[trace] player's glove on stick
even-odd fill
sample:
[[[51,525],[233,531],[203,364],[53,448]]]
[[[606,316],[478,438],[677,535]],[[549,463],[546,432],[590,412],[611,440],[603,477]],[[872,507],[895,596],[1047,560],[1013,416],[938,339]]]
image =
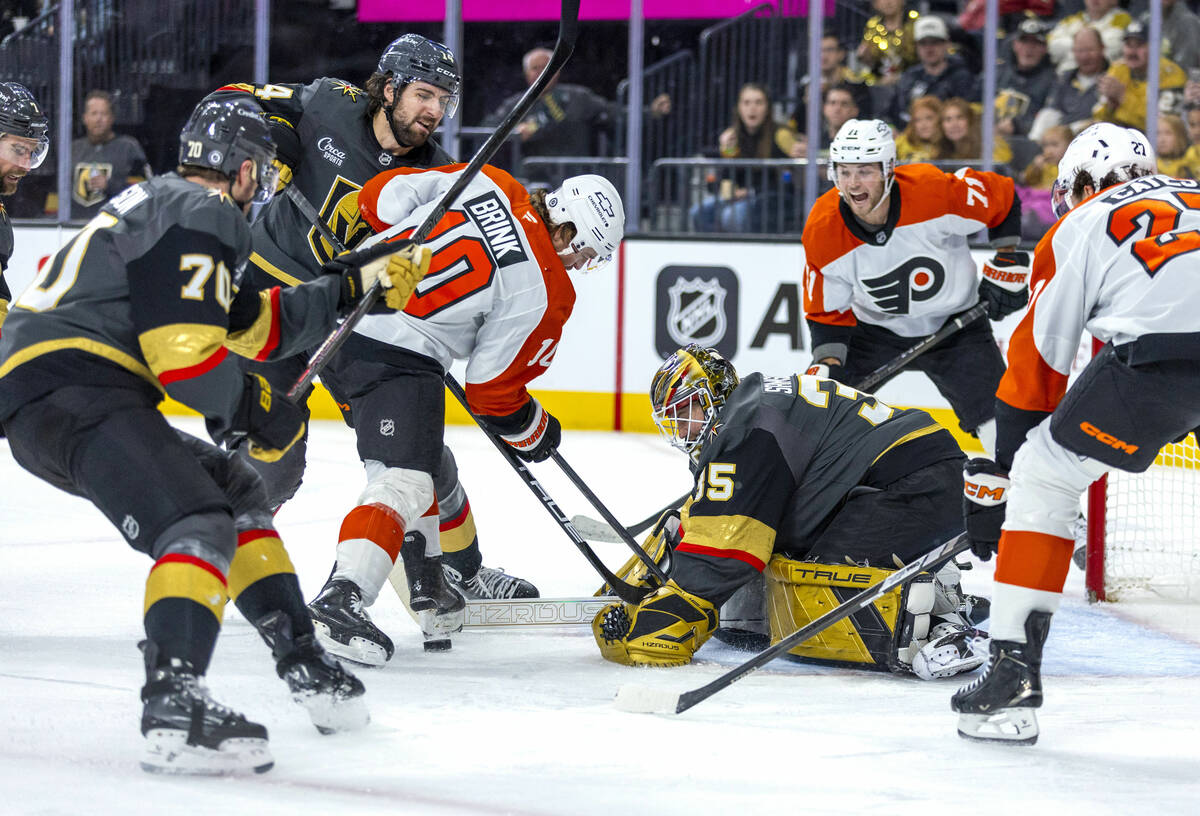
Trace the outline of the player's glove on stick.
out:
[[[844,382],[844,367],[840,364],[832,364],[814,363],[806,370],[805,374]]]
[[[986,562],[996,552],[1003,522],[1010,483],[1007,473],[994,462],[984,458],[971,458],[964,465],[964,494],[963,505],[966,531],[971,542],[972,553]]]
[[[322,269],[327,273],[341,275],[341,287],[339,308],[343,311],[353,308],[377,280],[384,289],[383,298],[387,310],[398,311],[403,309],[417,286],[427,273],[431,264],[432,252],[428,247],[410,243],[392,254],[360,267],[347,263],[344,259],[345,253],[326,262]]]
[[[1002,250],[996,252],[991,260],[984,263],[982,277],[978,289],[979,298],[986,306],[989,319],[998,320],[1025,307],[1029,299],[1028,281],[1030,270],[1030,258],[1028,252],[1012,250]]]
[[[623,603],[610,604],[599,611],[592,623],[593,633],[602,655],[605,659],[625,665],[642,666],[678,666],[690,662],[695,652],[705,643],[717,626],[718,616],[713,604],[680,588],[673,580],[635,605]]]
[[[537,400],[531,398],[526,412],[529,417],[527,422],[522,423],[522,428],[516,432],[500,434],[502,440],[511,446],[519,457],[527,462],[540,462],[550,457],[556,450],[561,441],[561,427],[559,421],[552,415],[544,410]]]
[[[249,437],[249,453],[251,457],[266,462],[278,461],[305,434],[306,411],[289,400],[281,393],[275,393],[266,379],[258,373],[245,374],[245,388],[236,414],[231,425],[233,433]]]

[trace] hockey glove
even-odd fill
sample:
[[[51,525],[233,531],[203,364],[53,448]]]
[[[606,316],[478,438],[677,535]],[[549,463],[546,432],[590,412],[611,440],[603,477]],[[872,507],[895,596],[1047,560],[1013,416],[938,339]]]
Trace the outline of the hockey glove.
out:
[[[1030,270],[1030,258],[1028,252],[1012,250],[1001,250],[996,252],[992,260],[984,262],[983,275],[978,288],[979,299],[986,305],[989,319],[998,320],[1025,307],[1029,299],[1028,281]]]
[[[512,447],[518,456],[526,462],[540,462],[550,457],[556,450],[561,440],[561,427],[559,421],[552,415],[544,410],[537,400],[531,398],[527,412],[531,417],[521,430],[508,434],[501,434],[501,438]]]
[[[1005,508],[1010,482],[1007,473],[991,460],[983,458],[972,458],[964,465],[964,493],[963,504],[965,525],[973,553],[982,560],[987,561],[997,549],[1005,514]]]
[[[695,652],[705,643],[717,626],[718,612],[710,602],[686,592],[672,580],[636,605],[622,603],[610,604],[599,611],[592,623],[593,633],[604,659],[625,665],[640,666],[679,666],[690,662]]]
[[[384,302],[388,310],[399,311],[404,308],[416,287],[427,273],[431,264],[432,252],[428,247],[409,243],[394,253],[359,267],[345,261],[346,252],[332,259],[323,266],[325,273],[341,275],[341,288],[339,302],[339,310],[352,309],[377,280],[383,288]]]
[[[844,366],[839,363],[832,364],[814,363],[806,370],[805,375],[814,376],[844,382]]]
[[[236,414],[231,423],[231,429],[235,435],[248,437],[250,442],[249,453],[252,458],[266,462],[276,462],[305,434],[307,413],[305,408],[297,405],[281,394],[274,393],[269,382],[260,374],[250,373],[245,375],[245,388]]]

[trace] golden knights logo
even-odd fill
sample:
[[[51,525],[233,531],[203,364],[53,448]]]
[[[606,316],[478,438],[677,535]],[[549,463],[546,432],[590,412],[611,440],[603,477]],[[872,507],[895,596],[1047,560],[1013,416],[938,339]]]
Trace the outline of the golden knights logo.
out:
[[[701,266],[668,266],[660,272],[656,288],[656,350],[665,357],[680,347],[692,343],[715,348],[726,357],[732,357],[737,349],[738,281],[736,274],[729,267]]]
[[[103,176],[111,179],[114,169],[111,162],[80,162],[74,166],[74,177],[72,191],[72,199],[81,206],[88,207],[104,201],[108,196],[104,187],[97,190],[92,189],[90,182],[93,177]]]
[[[347,248],[352,248],[372,233],[370,225],[362,219],[357,201],[361,186],[352,183],[339,175],[335,179],[319,211],[320,218]],[[320,235],[315,225],[308,233],[308,241],[314,256],[322,265],[338,253]]]

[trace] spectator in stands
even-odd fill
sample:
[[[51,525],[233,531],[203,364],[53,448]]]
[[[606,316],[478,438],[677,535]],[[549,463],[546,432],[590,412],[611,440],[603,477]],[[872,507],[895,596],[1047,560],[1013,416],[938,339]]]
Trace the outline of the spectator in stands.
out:
[[[1162,0],[1162,15],[1163,55],[1183,68],[1185,72],[1194,69],[1200,69],[1200,18],[1188,8],[1186,3],[1179,0]]]
[[[861,63],[872,72],[877,84],[889,85],[897,83],[904,70],[917,63],[913,26],[919,14],[915,11],[906,10],[904,0],[872,0],[872,6],[877,13],[867,21],[857,55]]]
[[[556,78],[515,129],[524,156],[595,156],[603,153],[595,138],[601,133],[612,136],[623,111],[620,106],[603,98],[588,88],[578,85],[559,83]],[[549,61],[552,53],[549,49],[538,47],[524,54],[522,66],[526,82],[532,86]],[[522,94],[517,93],[504,100],[496,110],[483,121],[489,128],[498,125],[514,107]],[[651,116],[668,116],[672,108],[669,94],[660,94],[648,105]]]
[[[1128,13],[1117,7],[1117,0],[1084,0],[1084,10],[1063,18],[1051,31],[1048,38],[1049,54],[1060,72],[1072,70],[1076,65],[1072,49],[1074,36],[1082,27],[1089,26],[1095,28],[1100,35],[1104,45],[1105,55],[1109,62],[1115,62],[1122,54],[1122,34],[1133,19]]]
[[[895,139],[898,163],[933,161],[937,157],[943,136],[940,123],[942,101],[932,96],[925,96],[917,99],[910,105],[908,126]]]
[[[847,52],[835,33],[826,33],[822,36],[820,57],[822,98],[829,87],[837,85],[849,88],[855,94],[855,104],[861,109],[865,107],[864,103],[867,93],[867,86],[874,82],[874,78],[869,72],[852,70],[846,63]],[[794,128],[804,121],[810,77],[806,74],[801,81],[797,108],[789,124]]]
[[[1027,18],[1020,23],[1015,37],[1011,43],[1013,59],[1001,66],[996,79],[996,109],[997,131],[1005,135],[1024,135],[1028,133],[1036,114],[1043,108],[1057,78],[1053,64],[1047,54],[1046,25],[1036,18]]]
[[[1098,120],[1111,122],[1144,131],[1146,126],[1146,80],[1148,72],[1148,45],[1145,24],[1135,20],[1127,28],[1123,39],[1122,58],[1114,63],[1098,82],[1099,102],[1093,110],[1093,116]],[[1159,69],[1159,107],[1178,110],[1187,76],[1180,67],[1166,58],[1161,58]]]
[[[907,124],[909,106],[918,98],[928,95],[944,100],[955,97],[978,100],[978,81],[959,57],[949,52],[949,30],[944,20],[936,16],[919,17],[913,27],[920,62],[906,70],[897,85],[896,94],[892,101],[890,119],[897,127]]]
[[[1044,18],[1054,17],[1055,11],[1055,0],[999,0],[998,8],[1000,28],[1008,30],[1016,28],[1020,21],[1034,15]],[[987,0],[969,0],[960,4],[963,9],[956,19],[958,26],[966,32],[980,32],[985,25]]]
[[[757,83],[747,83],[739,89],[732,124],[718,136],[719,155],[725,159],[746,158],[772,159],[790,157],[795,140],[795,133],[788,126],[776,124],[771,118],[772,101],[765,87]],[[763,225],[762,212],[771,210],[774,203],[767,195],[759,196],[754,189],[753,182],[768,175],[751,170],[746,172],[735,172],[718,182],[715,176],[708,181],[718,186],[690,211],[693,231],[757,232]]]
[[[822,123],[819,146],[819,151],[827,151],[834,137],[845,122],[851,119],[858,118],[860,114],[860,106],[851,85],[830,85],[824,91],[822,107]],[[790,151],[791,157],[802,158],[808,154],[807,134],[800,133],[796,136]],[[796,126],[789,122],[788,127],[795,130]]]
[[[1053,210],[1051,190],[1058,173],[1057,166],[1074,135],[1070,128],[1064,125],[1057,125],[1046,130],[1041,139],[1041,151],[1024,170],[1015,189],[1021,200],[1022,238],[1029,241],[1038,241],[1056,220]]]
[[[956,97],[946,100],[943,104],[941,115],[941,126],[943,137],[937,158],[941,160],[955,160],[977,162],[982,158],[982,143],[980,119],[973,105],[965,99]],[[1003,137],[997,134],[994,139],[993,162],[1006,165],[1012,158],[1012,151]]]
[[[72,141],[72,188],[70,216],[72,220],[90,220],[109,199],[123,190],[152,176],[144,150],[132,136],[115,134],[114,129],[113,97],[105,90],[91,90],[85,98],[82,116],[85,135]],[[46,213],[57,213],[57,192],[47,196]]]
[[[1189,146],[1186,126],[1182,118],[1173,114],[1161,114],[1158,118],[1156,151],[1158,155],[1158,169],[1160,173],[1179,178],[1197,179],[1200,168],[1192,163],[1194,154],[1188,154]]]
[[[1076,67],[1059,75],[1042,110],[1036,115],[1028,133],[1029,138],[1039,142],[1046,129],[1061,124],[1069,126],[1076,134],[1093,121],[1093,110],[1099,102],[1098,82],[1110,66],[1105,56],[1103,43],[1099,32],[1090,26],[1084,26],[1075,34],[1072,46],[1072,53],[1076,63]]]
[[[1200,158],[1200,106],[1190,105],[1185,108],[1185,122],[1187,130],[1187,135],[1190,146],[1188,151],[1195,154]],[[1200,166],[1200,161],[1197,161],[1197,166]]]

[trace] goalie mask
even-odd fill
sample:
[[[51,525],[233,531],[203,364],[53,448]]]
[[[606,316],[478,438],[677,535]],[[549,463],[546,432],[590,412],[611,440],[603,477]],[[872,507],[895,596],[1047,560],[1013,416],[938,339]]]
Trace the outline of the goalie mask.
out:
[[[884,120],[874,119],[865,120],[851,119],[843,124],[831,143],[827,173],[829,181],[838,186],[837,168],[838,164],[879,164],[884,180],[882,195],[871,211],[887,200],[894,180],[897,152],[891,129]],[[839,187],[839,194],[844,195]]]
[[[180,134],[179,164],[216,170],[235,180],[244,161],[248,159],[254,162],[256,186],[253,202],[262,204],[268,202],[275,192],[279,169],[274,164],[276,149],[260,107],[248,100],[205,101],[196,107]]]
[[[14,82],[0,82],[0,135],[9,135],[22,139],[31,140],[35,143],[31,147],[11,143],[10,149],[15,164],[26,166],[31,170],[40,166],[47,155],[49,146],[48,131],[48,120],[30,91],[21,84]]]
[[[461,76],[455,57],[449,48],[443,44],[416,34],[408,33],[391,42],[380,58],[377,67],[379,73],[388,74],[397,99],[405,85],[415,82],[424,82],[448,92],[448,96],[442,99],[442,106],[446,117],[454,118],[460,99]]]
[[[691,344],[670,355],[653,377],[650,393],[654,421],[661,432],[673,446],[687,453],[696,460],[705,441],[714,431],[718,415],[740,380],[733,366],[714,349]]]
[[[1052,204],[1055,216],[1060,218],[1080,203],[1075,188],[1080,176],[1086,174],[1083,183],[1097,191],[1112,184],[1124,182],[1136,177],[1157,173],[1156,154],[1146,137],[1138,130],[1109,123],[1096,123],[1083,130],[1071,141],[1058,165],[1058,176],[1052,188]]]
[[[599,175],[589,174],[567,178],[557,189],[546,195],[545,204],[553,222],[551,227],[569,222],[574,224],[576,231],[569,248],[559,253],[583,253],[588,259],[583,268],[585,272],[595,271],[607,265],[622,240],[624,232],[625,216],[620,196],[611,182]]]

